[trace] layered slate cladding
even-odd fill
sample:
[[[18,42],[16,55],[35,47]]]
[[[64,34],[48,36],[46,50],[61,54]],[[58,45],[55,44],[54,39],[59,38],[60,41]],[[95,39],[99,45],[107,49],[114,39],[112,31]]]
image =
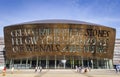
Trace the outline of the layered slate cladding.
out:
[[[2,67],[4,67],[5,62],[4,51],[4,38],[0,37],[0,67],[4,66]]]

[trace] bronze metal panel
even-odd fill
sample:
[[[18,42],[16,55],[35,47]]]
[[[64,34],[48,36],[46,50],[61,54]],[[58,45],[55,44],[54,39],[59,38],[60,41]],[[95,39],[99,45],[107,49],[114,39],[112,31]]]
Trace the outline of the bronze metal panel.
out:
[[[6,54],[6,58],[12,58],[16,59],[25,58],[49,56],[65,56],[69,57],[73,56],[78,57],[103,58],[108,58],[112,59],[113,57],[114,47],[116,30],[113,28],[103,26],[99,25],[82,24],[78,24],[60,23],[40,23],[38,24],[24,24],[9,26],[4,27],[5,46]]]

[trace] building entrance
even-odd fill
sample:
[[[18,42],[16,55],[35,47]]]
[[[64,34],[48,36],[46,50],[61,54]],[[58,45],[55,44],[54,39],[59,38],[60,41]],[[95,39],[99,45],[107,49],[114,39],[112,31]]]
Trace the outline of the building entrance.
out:
[[[28,69],[35,68],[37,65],[37,67],[42,66],[43,69],[73,69],[76,67],[74,66],[82,67],[80,66],[84,67],[88,67],[97,69],[99,68],[103,69],[110,68],[112,67],[111,61],[113,60],[105,59],[92,59],[82,58],[78,58],[78,59],[74,57],[70,58],[72,57],[67,58],[69,57],[65,58],[66,57],[62,58],[58,57],[53,58],[49,57],[42,58],[40,57],[41,58],[36,58],[32,59],[34,58],[30,59],[32,58],[28,59],[25,59],[21,60],[23,59],[17,60],[19,59],[15,60],[11,59],[12,60],[5,61],[7,62],[7,66],[10,68],[14,66],[15,68],[24,69]]]

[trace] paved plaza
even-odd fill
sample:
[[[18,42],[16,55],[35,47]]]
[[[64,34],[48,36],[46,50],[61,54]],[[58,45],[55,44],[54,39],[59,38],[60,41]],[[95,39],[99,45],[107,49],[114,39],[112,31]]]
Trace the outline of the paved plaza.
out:
[[[0,72],[0,77],[120,77],[120,73],[116,73],[114,69],[92,69],[90,72],[84,73],[75,72],[77,71],[73,69],[43,69],[42,73],[41,71],[40,73],[39,70],[36,72],[32,69],[28,70],[15,70],[13,74],[12,75],[11,70],[7,70],[5,76],[2,76],[5,74],[1,73]]]

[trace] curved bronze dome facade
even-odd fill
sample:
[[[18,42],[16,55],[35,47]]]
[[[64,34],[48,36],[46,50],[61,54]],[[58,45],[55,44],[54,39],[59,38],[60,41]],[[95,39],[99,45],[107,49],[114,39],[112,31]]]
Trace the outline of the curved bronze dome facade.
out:
[[[22,23],[20,24],[12,25],[4,27],[5,46],[6,54],[6,58],[11,59],[15,59],[34,58],[40,58],[44,60],[47,57],[49,57],[49,60],[54,60],[54,56],[55,57],[59,60],[64,59],[68,60],[72,57],[77,60],[82,57],[84,58],[95,59],[97,58],[100,59],[106,58],[111,59],[113,58],[114,45],[115,39],[115,34],[116,30],[114,28],[106,27],[101,25],[84,22],[79,21],[65,20],[42,20],[40,21],[35,21]]]

